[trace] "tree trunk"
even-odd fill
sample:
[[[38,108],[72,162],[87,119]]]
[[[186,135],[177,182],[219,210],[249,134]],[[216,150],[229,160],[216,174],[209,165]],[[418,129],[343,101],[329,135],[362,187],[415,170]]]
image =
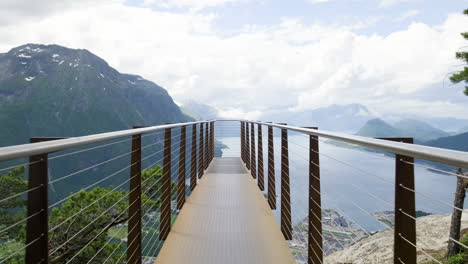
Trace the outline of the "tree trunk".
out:
[[[466,193],[467,181],[464,177],[457,177],[457,183],[454,202],[454,206],[458,208],[462,208],[463,210],[464,205],[464,201]],[[451,219],[450,234],[449,236],[458,242],[460,240],[460,236],[461,222],[462,212],[454,208]],[[455,242],[449,239],[448,243],[448,247],[447,258],[455,255],[459,253],[459,245]],[[463,175],[462,169],[459,169],[457,174]]]

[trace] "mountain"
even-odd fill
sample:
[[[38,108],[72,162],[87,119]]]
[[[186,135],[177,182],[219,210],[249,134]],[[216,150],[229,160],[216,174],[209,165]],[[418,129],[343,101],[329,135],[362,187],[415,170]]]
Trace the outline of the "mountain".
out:
[[[389,124],[381,119],[376,118],[368,121],[357,133],[357,135],[369,137],[411,137],[415,138],[416,143],[420,143],[436,139],[441,137],[445,137],[450,135],[449,133],[433,127],[425,122],[413,119],[404,119],[395,123],[394,125]]]
[[[193,100],[186,100],[180,107],[183,113],[192,117],[196,119],[197,120],[212,120],[218,118],[218,112],[215,108],[205,104],[199,103]]]
[[[419,140],[424,141],[435,139],[443,137],[449,136],[449,133],[437,128],[435,128],[425,122],[414,119],[404,119],[399,121],[392,126],[401,131],[403,135],[410,137],[418,138]]]
[[[161,87],[137,75],[123,74],[112,68],[102,59],[86,50],[71,49],[56,45],[44,45],[28,44],[12,49],[8,53],[0,54],[0,124],[0,146],[27,143],[30,136],[76,136],[130,128],[135,125],[155,125],[170,122],[188,121],[190,118],[183,114],[166,91]]]
[[[393,263],[393,241],[394,235],[392,229],[378,232],[368,237],[361,239],[351,246],[336,252],[324,258],[324,263]],[[417,242],[418,248],[417,255],[418,263],[431,263],[432,260],[422,251],[427,252],[434,257],[441,258],[446,254],[447,242],[449,234],[451,215],[431,215],[417,218],[416,223]],[[463,214],[461,226],[463,235],[468,232],[468,217]]]
[[[465,127],[464,127],[459,130],[458,131],[459,135],[460,134],[467,132],[468,132],[468,126],[467,126]]]
[[[366,123],[357,133],[357,135],[361,136],[370,137],[398,137],[402,136],[402,131],[394,127],[382,120],[378,118],[376,118],[366,122]]]
[[[435,147],[453,149],[451,150],[468,151],[468,132],[452,136],[444,137],[429,141],[424,143],[424,145]]]
[[[121,73],[109,66],[107,62],[86,50],[68,48],[56,45],[46,45],[28,44],[13,49],[0,55],[0,146],[28,143],[30,137],[36,136],[51,137],[72,137],[132,128],[134,125],[145,126],[187,121],[193,119],[183,114],[166,91],[158,85],[139,76]],[[77,154],[50,161],[49,179],[56,179],[99,163],[103,164],[52,185],[51,201],[56,200],[93,183],[129,164],[130,141]],[[156,153],[163,145],[158,143],[143,151],[143,158],[155,152],[151,159],[144,159],[142,167],[145,168],[161,159],[163,153]],[[118,185],[129,178],[129,169],[120,171],[107,180],[100,183],[101,186]],[[162,134],[144,137],[142,144],[146,145],[152,142],[161,141]],[[111,162],[107,161],[117,156],[121,157]],[[25,162],[25,159],[13,162],[16,164]],[[2,163],[6,168],[8,163]]]
[[[279,110],[275,111],[269,111],[261,117],[261,120],[277,122],[288,122],[288,124],[300,126],[317,126],[321,129],[342,132],[353,133],[363,126],[367,121],[376,117],[368,108],[360,104],[350,104],[346,105],[332,105],[325,107],[302,111]]]

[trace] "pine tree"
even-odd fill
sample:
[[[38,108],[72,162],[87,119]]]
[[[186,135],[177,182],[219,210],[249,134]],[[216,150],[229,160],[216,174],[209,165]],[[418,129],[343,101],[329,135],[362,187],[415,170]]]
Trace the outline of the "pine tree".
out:
[[[461,71],[452,75],[450,79],[452,83],[456,83],[465,82],[465,84],[466,84],[464,93],[468,96],[468,67],[463,67],[465,68]],[[464,51],[459,51],[461,52],[456,52],[456,58],[461,60],[468,64],[468,52]],[[460,34],[464,37],[464,38],[468,40],[468,32],[464,32]],[[464,15],[468,15],[468,9],[464,10]]]

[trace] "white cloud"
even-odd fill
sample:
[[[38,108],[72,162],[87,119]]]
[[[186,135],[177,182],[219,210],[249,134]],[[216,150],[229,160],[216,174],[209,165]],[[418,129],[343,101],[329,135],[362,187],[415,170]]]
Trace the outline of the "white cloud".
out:
[[[412,17],[416,16],[420,14],[420,11],[418,10],[409,10],[403,13],[394,20],[398,21],[402,21]]]
[[[37,21],[18,24],[0,24],[0,35],[4,38],[0,44],[0,51],[4,52],[15,46],[30,42],[59,44],[74,48],[85,48],[102,57],[120,71],[141,75],[165,87],[177,101],[189,98],[216,106],[225,117],[246,117],[255,118],[266,109],[275,108],[309,109],[333,104],[362,103],[377,111],[387,113],[407,111],[424,115],[434,115],[442,113],[447,116],[467,117],[462,110],[465,106],[449,100],[445,97],[449,92],[442,90],[437,98],[430,100],[414,96],[426,91],[427,87],[439,84],[455,62],[454,53],[458,48],[465,45],[459,33],[468,28],[468,18],[462,15],[450,15],[442,25],[432,27],[422,23],[413,23],[406,29],[384,36],[375,34],[370,36],[356,33],[350,28],[315,24],[307,25],[296,19],[285,19],[280,23],[268,26],[245,26],[239,34],[227,36],[216,29],[217,15],[190,12],[185,14],[156,11],[146,8],[125,6],[117,1],[94,5],[92,9],[80,7],[50,14]]]
[[[156,6],[166,8],[190,8],[196,10],[200,10],[208,7],[223,6],[221,5],[232,4],[242,2],[247,2],[252,0],[143,0],[143,6]]]
[[[405,2],[416,1],[420,1],[418,0],[380,0],[379,6],[380,5],[382,7],[388,7]]]

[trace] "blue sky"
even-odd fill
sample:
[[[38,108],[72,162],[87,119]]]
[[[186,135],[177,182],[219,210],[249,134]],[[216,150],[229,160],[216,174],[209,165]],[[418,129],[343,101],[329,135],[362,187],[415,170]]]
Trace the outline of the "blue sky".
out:
[[[5,0],[0,2],[0,52],[5,52],[13,47],[28,43],[58,44],[73,48],[85,48],[106,60],[119,71],[140,75],[164,87],[177,102],[192,99],[214,106],[227,118],[247,118],[256,119],[266,112],[276,109],[286,109],[293,112],[339,104],[361,103],[382,116],[466,117],[468,98],[462,95],[463,85],[450,86],[446,74],[464,67],[454,57],[455,52],[468,44],[459,34],[468,30],[468,16],[462,15],[463,9],[468,8],[468,0],[302,0],[290,1],[268,0],[84,0]]]

